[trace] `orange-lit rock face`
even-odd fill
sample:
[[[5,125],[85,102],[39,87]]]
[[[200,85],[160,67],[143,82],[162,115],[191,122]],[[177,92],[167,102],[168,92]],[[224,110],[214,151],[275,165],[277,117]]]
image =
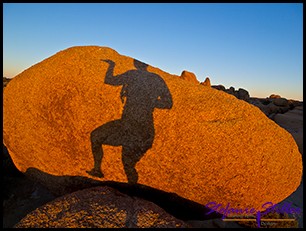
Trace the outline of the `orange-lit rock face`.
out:
[[[260,208],[263,203],[269,202],[277,203],[289,196],[300,184],[302,172],[302,160],[296,144],[291,135],[268,118],[257,108],[226,93],[189,82],[164,72],[157,68],[148,66],[143,79],[141,72],[136,72],[135,80],[128,84],[135,87],[105,84],[106,73],[111,64],[101,60],[112,60],[114,64],[113,75],[130,73],[129,80],[136,69],[132,58],[121,55],[109,48],[93,46],[75,47],[62,51],[31,67],[14,78],[4,90],[4,141],[15,164],[20,171],[26,172],[28,168],[35,168],[48,174],[58,176],[80,176],[102,181],[106,180],[122,182],[128,182],[127,175],[138,183],[176,194],[204,205],[212,201],[225,205],[229,202],[232,208]],[[102,143],[104,156],[101,165],[104,178],[94,177],[88,173],[94,166],[92,147],[92,139]],[[159,94],[166,95],[168,106],[152,103],[159,99]],[[142,151],[139,160],[134,162],[137,179],[132,167],[124,168]],[[48,186],[48,182],[43,177],[37,176],[44,185]],[[122,162],[123,151],[126,157]]]
[[[185,70],[181,73],[181,74],[180,78],[193,83],[198,84],[199,84],[199,81],[197,79],[195,74],[191,72],[189,72]]]
[[[211,83],[209,78],[207,76],[205,80],[205,81],[200,83],[201,85],[211,87]]]

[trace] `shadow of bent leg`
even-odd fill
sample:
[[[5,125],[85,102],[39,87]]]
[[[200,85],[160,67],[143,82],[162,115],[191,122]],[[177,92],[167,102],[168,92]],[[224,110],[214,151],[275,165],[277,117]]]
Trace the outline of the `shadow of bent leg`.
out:
[[[122,152],[122,160],[125,172],[128,179],[128,183],[131,184],[136,184],[138,181],[138,174],[135,168],[136,165],[139,160],[144,156],[145,152],[142,152],[138,150],[136,151],[131,149],[127,147],[123,147]]]

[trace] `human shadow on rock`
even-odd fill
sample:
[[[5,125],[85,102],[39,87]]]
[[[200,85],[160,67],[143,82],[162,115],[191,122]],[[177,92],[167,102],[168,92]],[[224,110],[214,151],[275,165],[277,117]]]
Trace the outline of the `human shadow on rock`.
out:
[[[35,168],[28,168],[25,174],[31,178],[38,181],[49,189],[54,195],[61,196],[78,190],[98,186],[108,186],[116,189],[122,193],[134,197],[141,198],[154,203],[165,210],[168,213],[181,220],[205,220],[217,218],[221,218],[222,214],[215,212],[206,215],[211,210],[203,205],[182,197],[174,193],[171,193],[160,190],[141,184],[132,184],[110,181],[100,181],[82,176],[55,176],[41,171]]]
[[[155,108],[162,109],[171,109],[173,104],[171,94],[164,80],[158,75],[147,70],[148,65],[135,59],[134,64],[136,70],[130,70],[122,74],[113,76],[115,64],[112,60],[100,60],[109,64],[104,81],[105,84],[116,86],[122,86],[120,96],[121,100],[124,105],[121,119],[110,121],[98,127],[92,131],[90,135],[92,152],[94,160],[94,167],[90,170],[86,172],[93,176],[102,178],[104,176],[101,168],[103,157],[103,145],[122,146],[122,161],[129,184],[136,184],[138,180],[138,174],[135,168],[136,164],[152,146],[155,134],[153,116],[153,112]]]

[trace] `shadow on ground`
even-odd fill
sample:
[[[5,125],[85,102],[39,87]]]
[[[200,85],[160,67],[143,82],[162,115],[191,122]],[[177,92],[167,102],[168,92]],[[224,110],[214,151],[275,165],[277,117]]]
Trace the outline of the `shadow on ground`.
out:
[[[79,190],[91,187],[98,186],[109,186],[116,189],[121,192],[127,195],[134,197],[138,197],[152,202],[162,208],[167,212],[177,218],[183,220],[206,220],[216,218],[220,218],[223,216],[218,213],[212,213],[206,216],[206,213],[211,210],[203,205],[181,197],[174,193],[170,193],[159,190],[145,185],[137,184],[133,184],[123,183],[111,181],[97,181],[86,177],[80,176],[54,176],[43,172],[35,168],[30,168],[26,171],[25,175],[29,176],[34,179],[37,177],[42,178],[53,186],[50,191],[57,196],[59,196]]]

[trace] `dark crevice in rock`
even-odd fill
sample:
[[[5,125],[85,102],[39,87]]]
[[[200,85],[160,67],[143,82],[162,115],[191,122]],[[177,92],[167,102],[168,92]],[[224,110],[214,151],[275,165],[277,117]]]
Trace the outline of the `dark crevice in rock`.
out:
[[[119,191],[132,197],[136,197],[144,199],[152,202],[162,208],[168,213],[180,220],[204,220],[216,218],[220,218],[223,216],[220,214],[215,212],[208,215],[206,214],[210,209],[200,204],[187,199],[181,197],[174,193],[165,192],[151,187],[139,184],[131,184],[109,181],[97,181],[89,178],[78,176],[54,176],[43,172],[35,168],[29,168],[25,174],[35,179],[35,176],[42,177],[50,182],[54,182],[54,190],[51,189],[51,192],[55,193],[57,192],[59,196],[79,190],[91,187],[98,186],[108,186],[118,190]],[[60,186],[65,184],[65,188],[62,187],[62,191],[55,190]]]

